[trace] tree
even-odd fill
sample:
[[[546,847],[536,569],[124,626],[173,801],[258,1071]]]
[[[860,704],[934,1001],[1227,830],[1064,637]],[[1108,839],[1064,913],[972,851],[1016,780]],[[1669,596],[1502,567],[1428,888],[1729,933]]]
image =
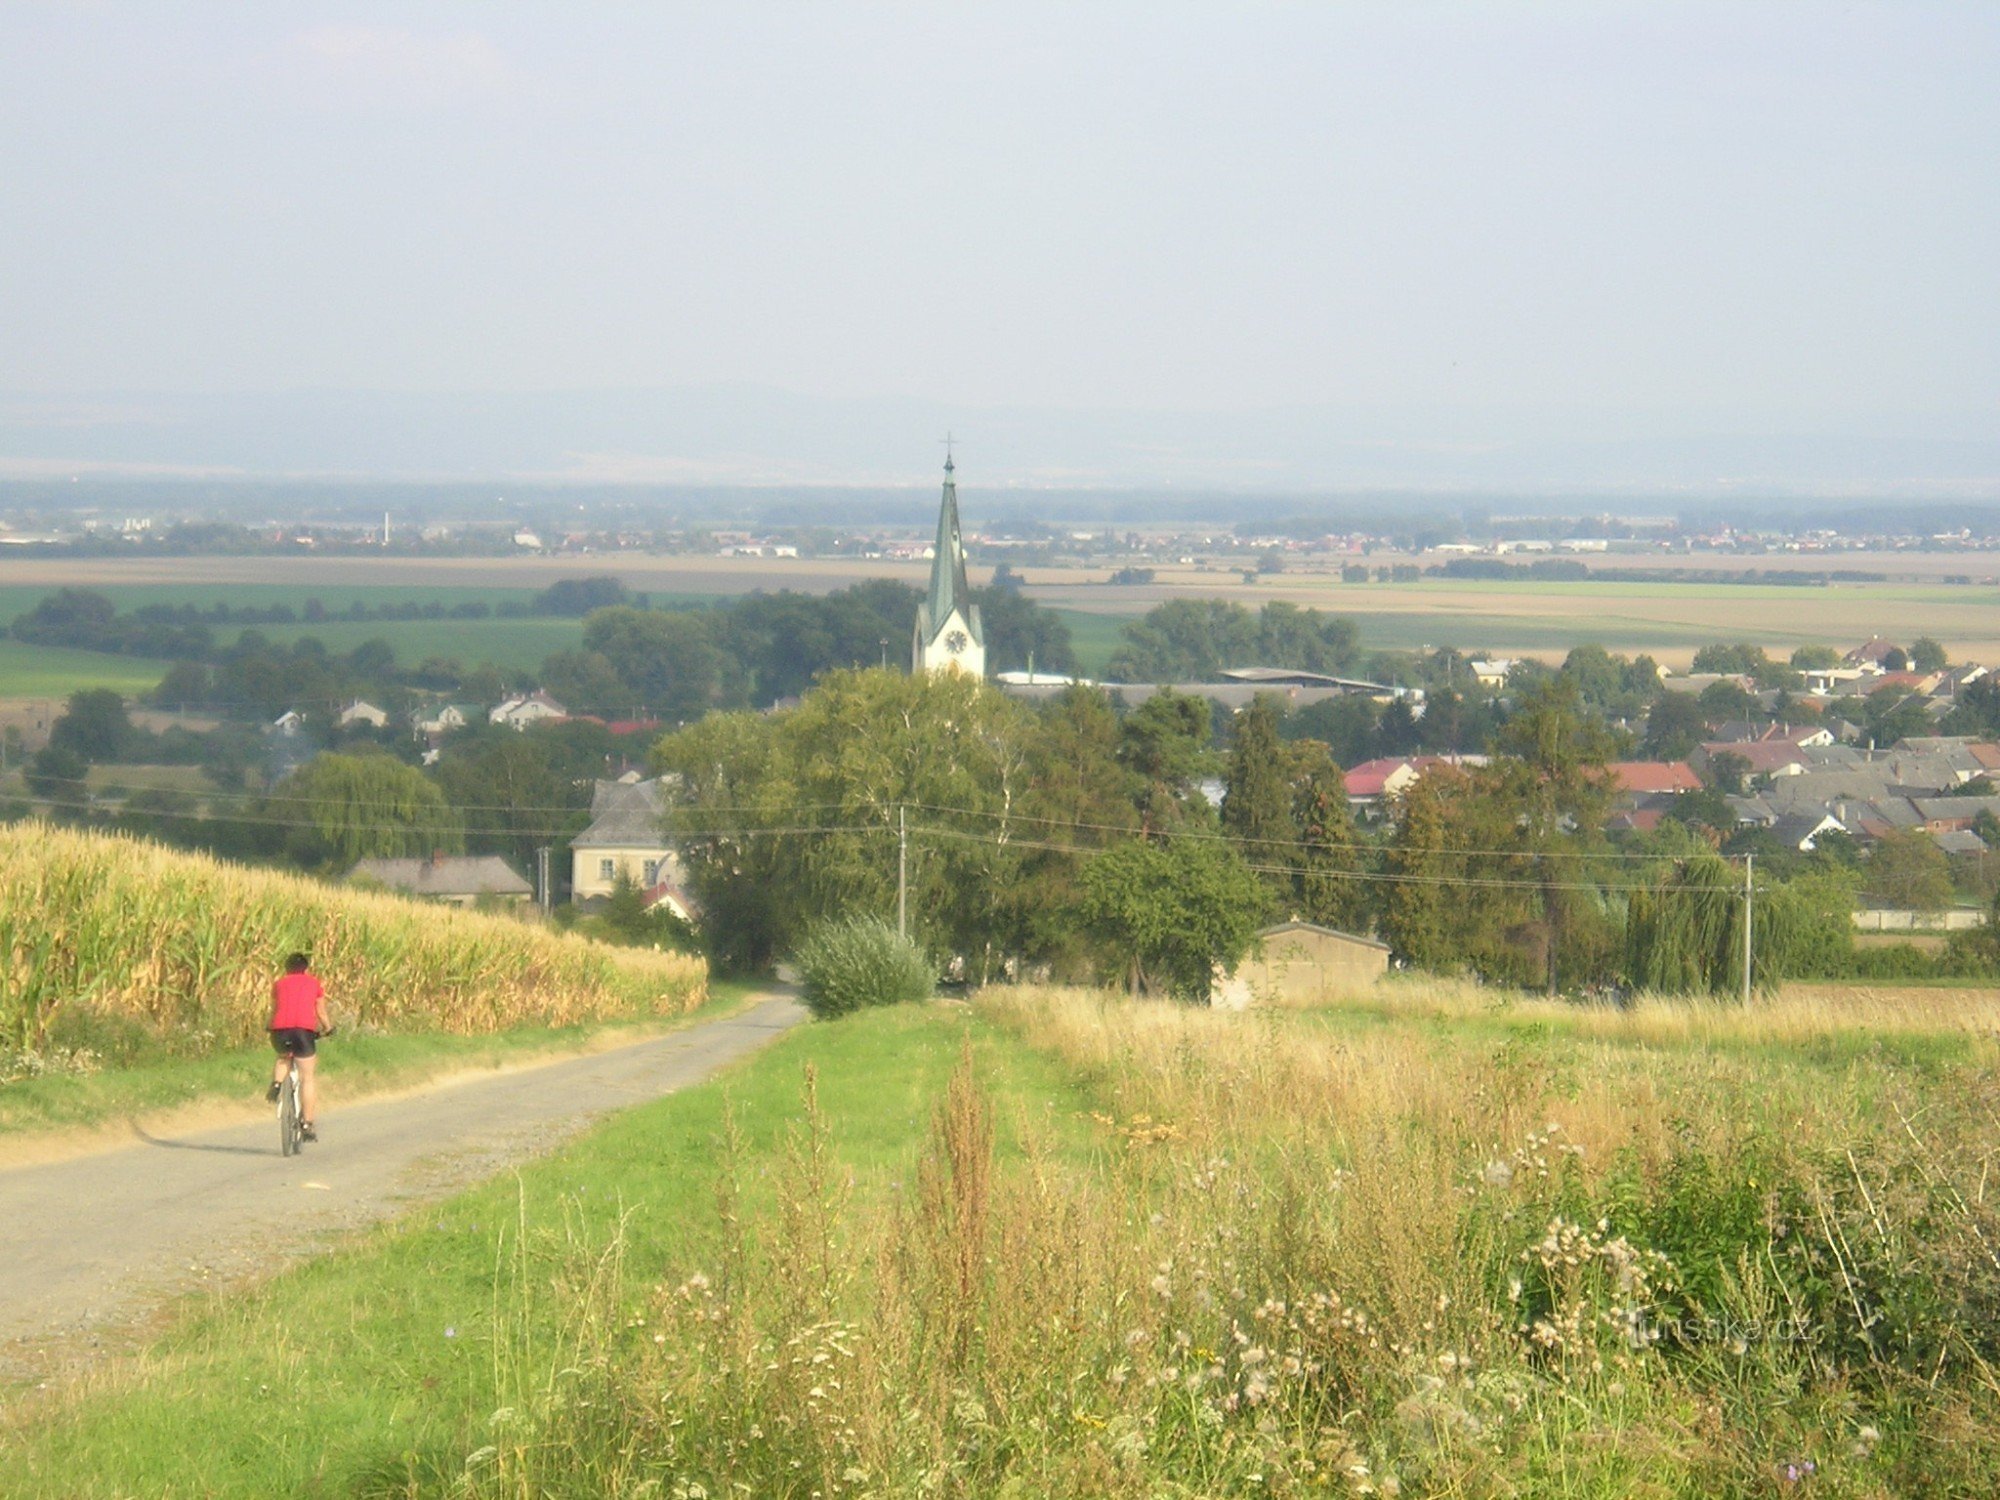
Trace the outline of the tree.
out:
[[[708,617],[695,611],[659,612],[620,606],[596,611],[585,621],[583,649],[602,658],[629,691],[629,703],[679,723],[693,722],[731,696],[725,682],[727,658],[716,642]]]
[[[1650,888],[1631,893],[1626,930],[1625,974],[1633,987],[1659,993],[1737,994],[1743,981],[1743,879],[1718,856],[1705,850],[1675,861]],[[1771,990],[1808,955],[1823,957],[1834,945],[1851,946],[1851,892],[1837,877],[1822,875],[1795,883],[1797,890],[1778,884],[1766,888],[1752,906],[1752,983],[1759,990]],[[1830,894],[1834,921],[1825,920]]]
[[[1759,716],[1759,705],[1753,696],[1734,681],[1723,679],[1705,685],[1696,699],[1698,707],[1706,722],[1749,721]]]
[[[1220,823],[1270,894],[1273,909],[1291,904],[1295,894],[1297,828],[1292,815],[1293,794],[1288,775],[1287,759],[1278,732],[1281,709],[1275,697],[1261,693],[1235,717],[1233,741],[1226,765]]]
[[[1369,759],[1373,750],[1379,709],[1372,699],[1364,696],[1343,694],[1318,701],[1287,715],[1281,725],[1281,732],[1289,738],[1311,738],[1325,743],[1338,764],[1351,766]],[[1438,712],[1437,702],[1433,699],[1424,721],[1426,733],[1430,733],[1432,716]]]
[[[1368,885],[1362,878],[1363,863],[1361,843],[1347,800],[1342,773],[1322,743],[1307,741],[1294,744],[1293,818],[1300,844],[1296,857],[1295,912],[1300,918],[1343,931],[1364,932],[1369,923]]]
[[[1952,886],[1949,860],[1927,834],[1915,829],[1893,829],[1878,839],[1863,868],[1867,896],[1876,903],[1896,909],[1926,912],[1941,910],[1952,900]]]
[[[1195,1003],[1208,998],[1216,968],[1231,973],[1253,940],[1265,896],[1255,877],[1231,850],[1207,838],[1123,842],[1092,860],[1082,875],[1082,916],[1114,972],[1122,974],[1135,994],[1160,991]]]
[[[1934,638],[1925,636],[1915,639],[1909,650],[1909,664],[1911,669],[1920,673],[1932,673],[1944,670],[1948,664],[1945,648]]]
[[[1496,739],[1496,746],[1514,758],[1496,761],[1486,774],[1518,813],[1519,824],[1540,891],[1548,992],[1556,994],[1565,930],[1572,925],[1583,900],[1575,888],[1580,867],[1574,856],[1599,835],[1610,795],[1606,765],[1616,750],[1612,737],[1602,722],[1580,712],[1575,684],[1559,677],[1546,688],[1525,698]]]
[[[1892,689],[1881,689],[1868,696],[1863,717],[1866,735],[1878,746],[1890,746],[1905,738],[1926,736],[1934,732],[1924,697],[1914,692],[1905,693]]]
[[[1791,654],[1790,665],[1799,671],[1831,669],[1839,665],[1840,655],[1829,645],[1802,645]]]
[[[1212,826],[1214,814],[1199,786],[1215,770],[1209,706],[1204,699],[1163,689],[1150,697],[1122,722],[1117,758],[1139,778],[1138,805],[1143,830],[1152,835],[1189,824]]]
[[[622,581],[610,575],[587,578],[559,580],[537,595],[530,606],[535,613],[582,618],[599,609],[625,605],[635,601]]]
[[[34,795],[51,803],[54,812],[60,817],[71,818],[79,817],[88,809],[88,790],[85,780],[89,767],[85,758],[75,751],[52,743],[35,753],[25,774],[27,784]]]
[[[1726,796],[1739,796],[1744,794],[1745,780],[1751,769],[1751,764],[1745,756],[1732,751],[1716,751],[1709,756],[1703,775],[1705,786]]]
[[[1028,740],[1026,786],[1021,815],[1041,846],[1024,853],[1020,879],[1001,898],[1009,905],[1013,947],[1029,962],[1045,964],[1058,979],[1083,980],[1093,971],[1088,940],[1076,921],[1081,873],[1094,851],[1138,832],[1140,779],[1117,758],[1121,727],[1108,695],[1100,688],[1078,684],[1069,686],[1041,708]]]
[[[1125,644],[1111,657],[1106,673],[1112,680],[1140,683],[1195,682],[1213,680],[1225,666],[1243,665],[1253,656],[1257,633],[1251,614],[1240,605],[1216,600],[1176,599],[1155,608],[1142,619],[1124,628]]]
[[[1972,735],[1984,738],[2000,738],[2000,682],[1990,675],[1968,683],[1959,692],[1954,706],[1941,723],[1940,729],[1943,733]]]
[[[122,696],[111,689],[91,689],[71,693],[64,712],[51,727],[50,746],[72,751],[91,763],[116,761],[122,757],[133,743],[137,732],[131,723]]]
[[[1642,748],[1651,757],[1663,760],[1681,760],[1692,754],[1709,731],[1703,706],[1693,695],[1669,691],[1661,694],[1648,713]]]
[[[985,634],[988,672],[1033,669],[1039,672],[1074,673],[1077,666],[1067,624],[1061,615],[1034,602],[1020,591],[1018,578],[1011,587],[1005,586],[997,574],[993,587],[972,590],[972,602],[980,608]]]
[[[354,755],[320,754],[285,781],[263,804],[265,816],[293,824],[285,844],[288,855],[302,866],[342,869],[368,857],[405,857],[461,851],[464,837],[457,816],[436,784],[416,770],[382,754]]]
[[[986,683],[955,673],[917,675],[871,669],[829,672],[796,709],[774,716],[738,713],[712,715],[659,743],[654,764],[682,777],[681,795],[669,815],[717,957],[731,966],[757,967],[788,948],[814,921],[896,912],[899,814],[908,830],[908,909],[913,935],[933,953],[959,955],[973,978],[989,975],[1008,955],[1014,928],[1006,898],[1018,882],[1025,842],[1039,834],[1018,821],[1026,790],[1025,747],[1032,729],[1027,710]]]
[[[560,846],[586,826],[590,781],[558,770],[555,737],[545,732],[521,733],[500,729],[462,746],[455,744],[453,754],[441,760],[434,772],[440,791],[466,826],[466,846],[470,852],[499,854],[522,869],[533,869],[539,846]]]

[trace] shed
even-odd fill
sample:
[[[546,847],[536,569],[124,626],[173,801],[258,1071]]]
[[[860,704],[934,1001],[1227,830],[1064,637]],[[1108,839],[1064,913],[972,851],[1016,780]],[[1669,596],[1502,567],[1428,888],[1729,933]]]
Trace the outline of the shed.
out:
[[[1377,940],[1302,921],[1289,921],[1263,929],[1234,975],[1218,981],[1211,998],[1215,1007],[1238,1009],[1254,1004],[1302,1005],[1321,1003],[1370,986],[1387,971],[1391,949]]]

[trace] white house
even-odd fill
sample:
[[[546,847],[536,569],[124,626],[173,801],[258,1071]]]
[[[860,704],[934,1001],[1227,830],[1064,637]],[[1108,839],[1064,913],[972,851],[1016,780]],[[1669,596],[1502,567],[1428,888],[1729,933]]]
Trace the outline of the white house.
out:
[[[355,700],[341,710],[336,721],[342,728],[359,723],[364,723],[378,729],[386,725],[389,717],[386,711],[364,700]]]
[[[538,689],[528,695],[509,697],[489,711],[489,721],[523,731],[532,723],[551,720],[561,720],[569,717],[568,710],[544,692]]]

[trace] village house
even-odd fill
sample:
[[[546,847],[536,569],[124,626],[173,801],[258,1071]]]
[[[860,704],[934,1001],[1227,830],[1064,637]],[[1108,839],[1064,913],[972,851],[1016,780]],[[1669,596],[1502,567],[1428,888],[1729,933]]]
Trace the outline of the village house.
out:
[[[357,699],[345,706],[337,715],[337,724],[342,728],[364,723],[376,729],[385,728],[389,717],[386,711],[367,701]]]
[[[645,894],[647,906],[663,904],[683,920],[693,920],[696,908],[686,892],[678,855],[668,844],[663,828],[666,805],[665,791],[660,781],[634,779],[596,782],[593,793],[590,825],[572,840],[571,902],[592,906],[611,895],[622,878]]]
[[[521,731],[537,722],[562,720],[569,717],[568,710],[542,690],[538,689],[527,695],[509,697],[489,711],[489,721]]]

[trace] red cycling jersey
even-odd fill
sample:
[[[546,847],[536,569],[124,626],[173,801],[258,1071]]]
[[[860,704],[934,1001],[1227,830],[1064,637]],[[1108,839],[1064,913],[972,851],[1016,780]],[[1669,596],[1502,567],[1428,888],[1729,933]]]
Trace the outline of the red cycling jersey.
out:
[[[318,1025],[318,1003],[325,993],[315,976],[304,972],[284,974],[273,985],[274,1009],[269,1025],[270,1030],[297,1029],[315,1031]]]

